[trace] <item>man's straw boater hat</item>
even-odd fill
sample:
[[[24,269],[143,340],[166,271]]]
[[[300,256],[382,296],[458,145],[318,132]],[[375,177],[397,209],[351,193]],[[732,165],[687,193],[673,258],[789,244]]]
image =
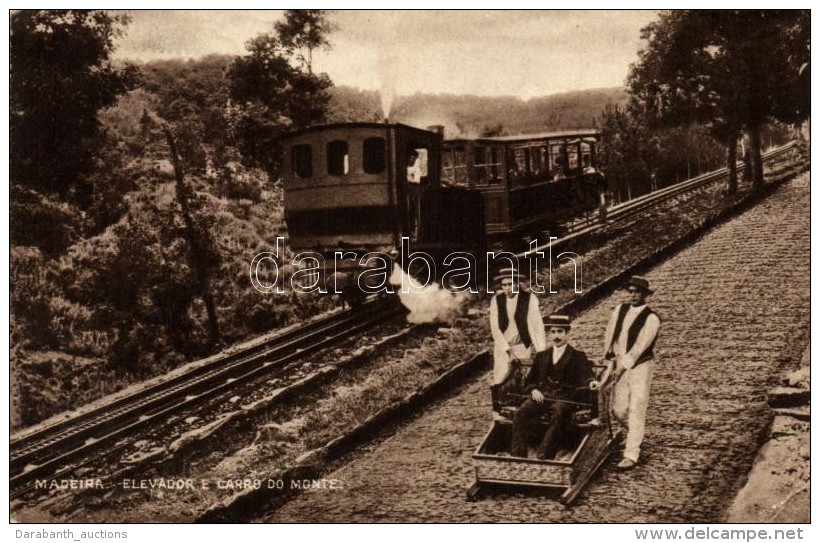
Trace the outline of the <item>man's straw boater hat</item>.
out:
[[[548,317],[545,326],[547,330],[554,327],[564,328],[569,330],[571,326],[571,320],[569,316],[565,315],[553,314]]]
[[[522,281],[522,276],[517,269],[513,268],[504,268],[499,270],[497,274],[494,278],[495,283],[500,283],[504,279],[511,279],[515,283]]]
[[[629,286],[633,286],[638,288],[642,290],[646,294],[653,294],[654,290],[650,289],[648,280],[646,278],[639,276],[632,276],[627,283],[624,288],[628,288]]]

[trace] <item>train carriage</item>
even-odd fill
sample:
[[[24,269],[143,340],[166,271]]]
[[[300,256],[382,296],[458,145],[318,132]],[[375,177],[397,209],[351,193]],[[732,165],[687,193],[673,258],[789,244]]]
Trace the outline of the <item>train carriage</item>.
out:
[[[484,203],[485,236],[489,240],[518,243],[522,238],[543,237],[545,232],[558,234],[562,223],[598,207],[602,176],[589,173],[597,170],[596,146],[601,133],[593,128],[568,132],[549,132],[524,135],[449,139],[444,142],[442,154],[442,179],[444,183],[464,187],[481,193]]]
[[[325,263],[320,282],[338,292],[361,295],[359,279],[367,269],[360,258],[371,252],[389,255],[398,262],[405,262],[405,252],[425,252],[438,263],[453,252],[472,253],[480,269],[488,244],[519,244],[535,237],[546,238],[545,232],[558,234],[561,223],[597,207],[599,184],[589,173],[595,167],[598,132],[593,130],[443,141],[442,130],[425,130],[396,123],[368,123],[331,124],[299,130],[282,138],[285,212],[290,248],[295,252],[321,254]],[[341,253],[345,259],[334,258]]]

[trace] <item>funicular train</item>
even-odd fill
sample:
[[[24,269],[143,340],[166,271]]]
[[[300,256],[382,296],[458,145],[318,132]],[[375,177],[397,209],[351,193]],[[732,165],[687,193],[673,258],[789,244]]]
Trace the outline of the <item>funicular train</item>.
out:
[[[286,221],[291,251],[324,255],[323,261],[334,266],[320,269],[320,282],[331,284],[352,302],[362,295],[361,284],[367,284],[368,268],[362,257],[372,253],[388,254],[399,263],[402,250],[423,251],[438,260],[453,251],[481,256],[487,248],[524,246],[534,238],[548,240],[544,232],[557,233],[563,222],[597,208],[602,187],[600,174],[596,174],[596,146],[601,135],[595,130],[513,136],[444,139],[441,129],[424,130],[401,124],[379,123],[347,123],[313,127],[289,134],[282,139]],[[467,496],[475,500],[488,486],[507,485],[562,488],[562,501],[571,503],[610,453],[617,439],[608,417],[612,380],[599,391],[597,401],[602,410],[601,426],[578,428],[571,437],[568,457],[543,460],[515,458],[503,454],[510,439],[510,425],[496,421],[474,455],[475,481]],[[347,257],[341,260],[333,256],[341,253]]]
[[[442,129],[425,130],[397,123],[346,123],[312,127],[292,133],[282,139],[285,216],[292,251],[320,253],[334,267],[321,270],[322,282],[333,280],[335,289],[354,299],[359,291],[359,276],[367,269],[353,257],[335,261],[331,256],[339,251],[359,257],[371,252],[401,255],[403,238],[407,238],[412,251],[423,251],[438,259],[451,252],[468,252],[481,258],[487,248],[499,246],[522,248],[533,238],[547,240],[547,233],[558,233],[562,222],[598,207],[601,176],[590,175],[597,163],[596,147],[600,134],[596,130],[443,140]]]

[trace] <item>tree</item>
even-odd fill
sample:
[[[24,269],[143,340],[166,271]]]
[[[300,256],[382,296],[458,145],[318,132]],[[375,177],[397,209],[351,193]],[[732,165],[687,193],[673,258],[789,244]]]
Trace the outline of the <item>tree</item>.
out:
[[[287,10],[282,21],[275,23],[275,29],[284,47],[292,54],[296,54],[302,67],[307,69],[308,74],[312,75],[313,51],[318,48],[330,50],[330,43],[326,36],[333,32],[333,27],[323,10]]]
[[[482,137],[493,137],[500,136],[504,135],[504,127],[502,123],[498,123],[494,125],[485,125],[480,135]]]
[[[783,97],[776,105],[775,117],[782,122],[792,124],[799,124],[805,122],[810,117],[811,91],[810,47],[811,15],[810,10],[800,10],[784,24],[784,30],[785,38],[782,45],[786,58],[785,64],[782,69],[788,76],[780,79],[782,86],[780,90]]]
[[[721,145],[724,141],[713,138],[713,130],[702,124],[693,124],[680,127],[673,127],[655,131],[657,143],[657,153],[654,158],[653,171],[656,175],[659,188],[678,181],[691,178],[719,167],[725,163]]]
[[[328,90],[333,85],[326,73],[314,74],[312,64],[314,50],[319,47],[330,48],[326,37],[332,28],[321,10],[292,10],[286,12],[284,20],[276,24],[274,34],[261,34],[247,43],[248,55],[235,58],[226,72],[229,83],[230,96],[236,103],[232,122],[238,145],[244,156],[264,166],[270,175],[275,175],[278,163],[275,152],[275,139],[287,130],[304,127],[326,120],[330,98]]]
[[[224,72],[234,57],[225,55],[210,55],[201,59],[152,61],[143,66],[144,80],[143,88],[154,95],[157,100],[152,110],[160,117],[170,123],[177,140],[178,151],[186,172],[190,174],[201,174],[206,171],[210,158],[211,166],[216,167],[214,157],[233,142],[229,141],[225,110],[228,99],[228,84]]]
[[[174,138],[170,128],[166,122],[162,126],[170,152],[175,174],[176,184],[176,199],[179,204],[184,225],[183,234],[189,246],[189,260],[196,279],[195,288],[205,304],[208,317],[208,328],[211,348],[221,346],[221,338],[215,304],[211,290],[210,279],[213,270],[219,266],[220,258],[209,230],[208,220],[200,214],[196,214],[196,193],[185,179]]]
[[[652,182],[652,158],[655,154],[656,143],[650,135],[645,124],[636,119],[630,112],[618,106],[609,106],[603,111],[601,121],[602,144],[599,150],[599,160],[604,169],[610,188],[618,201],[626,200],[650,191]]]
[[[47,10],[22,10],[11,15],[10,82],[10,166],[12,183],[25,185],[42,191],[58,193],[63,199],[70,197],[83,208],[91,203],[91,187],[81,178],[90,169],[100,137],[99,124],[95,114],[102,108],[112,104],[118,95],[135,86],[139,80],[136,67],[115,68],[108,59],[114,48],[114,38],[120,35],[129,19],[123,15],[111,15],[103,11]]]
[[[798,11],[762,10],[682,10],[662,13],[658,20],[643,28],[642,37],[646,42],[638,63],[631,67],[628,83],[632,99],[631,107],[644,111],[649,121],[669,126],[708,121],[714,135],[727,142],[727,159],[730,172],[729,191],[736,185],[736,145],[742,129],[750,136],[752,182],[759,186],[763,180],[760,140],[760,131],[763,124],[772,117],[784,117],[784,109],[797,112],[795,116],[808,111],[808,103],[802,100],[803,85],[800,72],[791,67],[807,63],[807,47],[801,47],[808,36],[803,29],[807,23],[805,13]],[[791,47],[781,47],[784,40],[791,40]],[[796,102],[800,106],[788,108]]]

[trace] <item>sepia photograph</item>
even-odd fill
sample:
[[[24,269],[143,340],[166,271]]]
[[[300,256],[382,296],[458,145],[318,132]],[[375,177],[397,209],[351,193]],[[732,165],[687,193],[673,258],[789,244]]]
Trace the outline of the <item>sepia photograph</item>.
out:
[[[805,539],[811,524],[810,495],[810,10],[491,10],[487,9],[103,10],[9,10],[9,519],[14,539],[127,539],[142,524],[533,524],[568,525],[619,541],[682,539]]]

